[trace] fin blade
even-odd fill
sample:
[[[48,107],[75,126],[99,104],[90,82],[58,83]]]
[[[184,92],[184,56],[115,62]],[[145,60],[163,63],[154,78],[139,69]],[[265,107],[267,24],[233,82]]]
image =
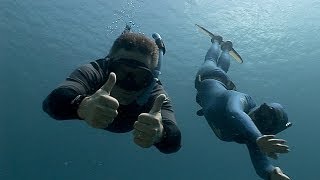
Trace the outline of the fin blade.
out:
[[[229,52],[230,55],[239,63],[243,63],[243,60],[239,54],[232,48]]]
[[[203,27],[197,24],[195,24],[199,29],[200,31],[209,36],[212,38],[216,37],[215,36],[215,35]]]
[[[230,55],[239,63],[243,63],[243,60],[239,54],[232,48],[229,52]],[[195,24],[201,32],[207,35],[213,39],[215,39],[217,35],[215,35],[209,31],[205,28],[197,24]]]

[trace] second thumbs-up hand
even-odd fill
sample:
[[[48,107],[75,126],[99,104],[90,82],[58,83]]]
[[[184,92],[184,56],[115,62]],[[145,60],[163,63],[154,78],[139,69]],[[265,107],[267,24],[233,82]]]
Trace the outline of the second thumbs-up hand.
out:
[[[109,77],[107,81],[100,89],[90,96],[87,97],[83,99],[83,100],[80,104],[78,109],[77,112],[80,118],[84,119],[89,125],[95,128],[106,128],[109,124],[113,122],[114,118],[116,117],[118,113],[117,110],[119,106],[119,102],[114,98],[110,96],[111,91],[116,82],[116,77],[115,73],[110,73]]]
[[[164,130],[162,123],[161,109],[162,105],[166,98],[167,97],[163,94],[159,94],[154,102],[153,106],[149,113],[143,113],[138,116],[138,120],[134,123],[134,131],[133,129],[134,142],[141,147],[145,148],[149,148],[150,147],[156,143],[160,142],[163,136]]]

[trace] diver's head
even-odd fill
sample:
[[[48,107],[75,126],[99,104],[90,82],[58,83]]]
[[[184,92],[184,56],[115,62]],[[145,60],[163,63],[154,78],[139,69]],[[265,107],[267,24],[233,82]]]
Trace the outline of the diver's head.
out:
[[[276,134],[291,126],[293,124],[292,123],[288,121],[288,117],[287,114],[282,106],[278,103],[264,103],[261,105],[251,110],[248,114],[251,118],[260,131],[264,134]]]
[[[109,61],[109,72],[114,72],[116,75],[116,83],[111,93],[112,96],[118,99],[119,103],[125,105],[132,103],[139,96],[154,82],[154,78],[153,71],[157,65],[158,61],[158,48],[154,41],[145,36],[141,34],[129,32],[120,35],[114,42],[108,55]]]
[[[116,59],[123,58],[129,59],[133,59],[139,61],[143,63],[149,68],[152,70],[157,66],[158,62],[159,52],[158,47],[154,41],[148,37],[140,33],[139,33],[127,32],[129,33],[124,33],[119,36],[114,42],[109,52],[108,57]]]

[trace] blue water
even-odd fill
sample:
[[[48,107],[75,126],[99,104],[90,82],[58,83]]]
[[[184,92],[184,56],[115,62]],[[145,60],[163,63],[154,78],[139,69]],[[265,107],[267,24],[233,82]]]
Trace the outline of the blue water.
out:
[[[258,103],[266,102],[279,102],[284,105],[294,126],[278,136],[287,140],[292,152],[281,156],[278,161],[273,161],[274,165],[280,166],[291,178],[296,180],[320,178],[318,170],[320,158],[319,131],[320,122],[319,118],[320,66],[320,20],[320,2],[316,0],[285,0],[281,1],[271,0],[259,1],[211,0],[165,0],[161,1],[131,0],[52,1],[46,0],[0,0],[0,79],[2,83],[0,87],[1,100],[0,139],[0,180],[33,180],[37,179],[50,180],[114,180],[139,179],[143,180],[180,179],[215,179],[219,180],[258,179],[251,164],[247,150],[243,145],[218,141],[203,118],[194,114],[199,108],[195,102],[195,90],[193,86],[193,78],[210,44],[209,38],[197,30],[193,24],[197,23],[233,41],[235,49],[241,54],[244,60],[243,64],[231,63],[230,75],[240,90],[253,96]],[[41,104],[46,95],[62,81],[73,69],[82,64],[106,55],[114,39],[119,35],[126,23],[131,21],[134,25],[133,30],[150,36],[154,32],[159,32],[165,40],[167,51],[163,65],[161,78],[174,103],[177,121],[182,132],[183,146],[178,153],[167,155],[161,154],[156,148],[142,149],[133,143],[131,134],[115,134],[90,128],[84,122],[76,121],[57,122],[41,111]]]

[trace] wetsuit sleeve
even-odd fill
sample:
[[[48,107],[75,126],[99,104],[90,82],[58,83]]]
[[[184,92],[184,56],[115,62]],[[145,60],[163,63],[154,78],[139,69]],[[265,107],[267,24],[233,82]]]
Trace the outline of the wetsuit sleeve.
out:
[[[239,101],[239,97],[236,95],[230,99],[228,106],[228,113],[230,116],[230,122],[232,126],[239,130],[240,137],[242,138],[241,142],[245,142],[249,151],[251,160],[257,174],[263,179],[268,180],[270,173],[274,167],[273,167],[265,154],[261,152],[256,142],[257,138],[262,136],[261,132],[258,129],[249,116],[245,112],[252,108],[255,104],[252,99],[247,96],[242,96],[243,102]]]
[[[93,94],[97,90],[101,87],[106,80],[106,76],[105,75],[102,67],[96,62],[102,62],[102,60],[98,60],[82,66],[73,71],[66,79],[64,82],[63,82],[47,96],[43,102],[42,106],[43,110],[47,113],[53,118],[58,120],[79,119],[77,114],[77,110],[79,103],[75,103],[75,101],[80,95],[85,96]]]
[[[227,117],[229,117],[230,126],[236,129],[241,136],[245,141],[249,141],[253,143],[256,143],[257,138],[262,136],[261,132],[259,130],[249,116],[245,113],[250,105],[254,103],[249,102],[245,95],[241,93],[231,91],[228,91],[227,96],[229,96],[226,108],[227,109],[226,113]]]
[[[262,153],[256,143],[253,143],[249,142],[245,145],[247,145],[248,151],[249,151],[251,160],[256,172],[261,178],[265,180],[269,180],[270,179],[270,175],[274,168],[274,166],[272,166],[266,155]]]
[[[162,122],[164,129],[164,135],[162,139],[159,143],[155,144],[155,147],[159,149],[160,152],[168,154],[171,153],[177,152],[181,147],[181,133],[177,125],[171,101],[168,97],[169,97],[167,93],[164,91],[162,86],[160,86],[160,88],[156,94],[153,96],[156,97],[160,94],[166,94],[167,98],[164,102],[161,109],[162,121]]]

